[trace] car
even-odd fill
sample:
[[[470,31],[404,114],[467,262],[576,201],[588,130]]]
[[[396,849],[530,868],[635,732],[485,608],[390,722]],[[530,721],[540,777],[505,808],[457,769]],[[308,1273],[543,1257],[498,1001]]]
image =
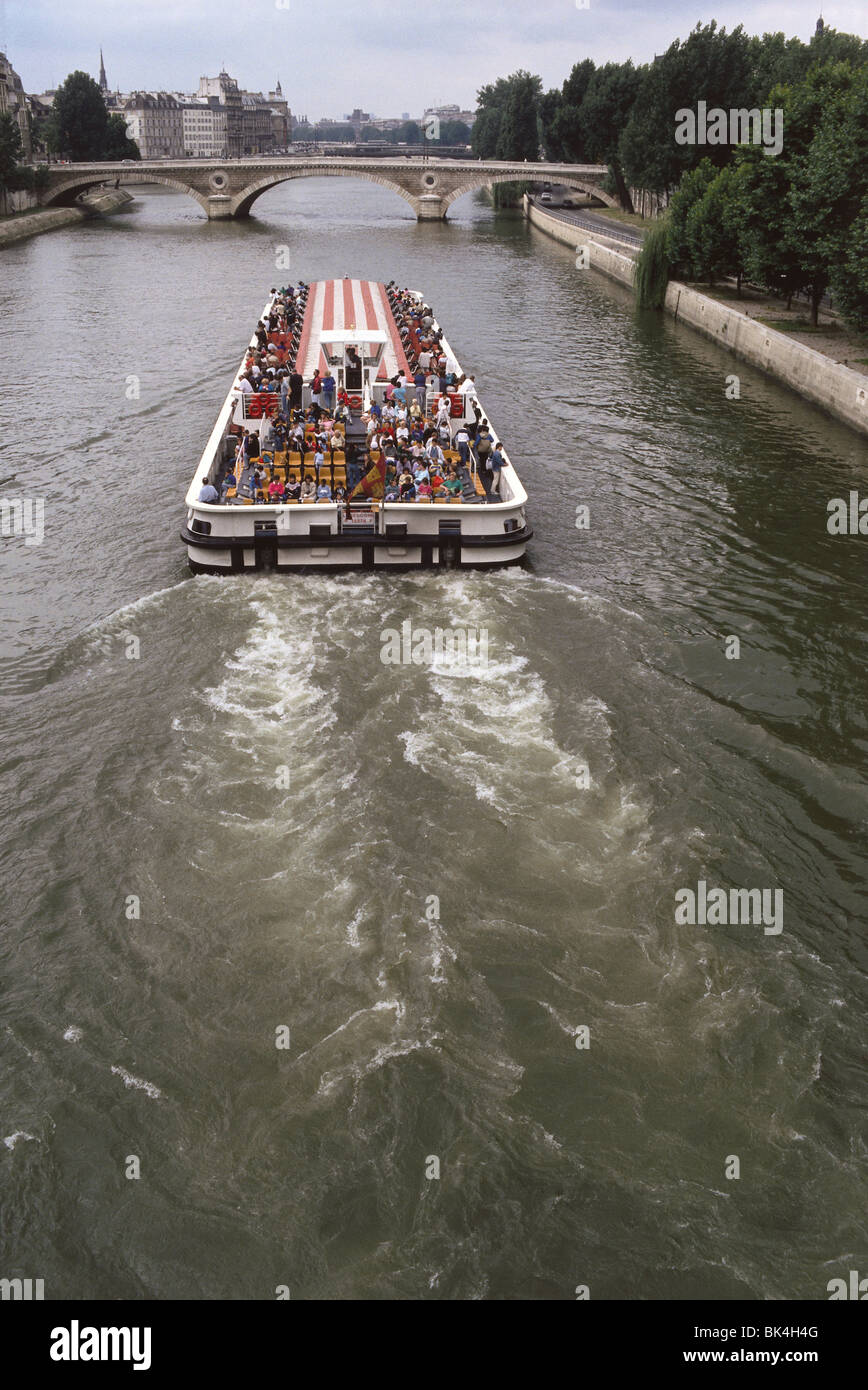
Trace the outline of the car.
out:
[[[552,205],[553,201],[552,194],[549,192],[543,192],[540,196],[539,203]]]

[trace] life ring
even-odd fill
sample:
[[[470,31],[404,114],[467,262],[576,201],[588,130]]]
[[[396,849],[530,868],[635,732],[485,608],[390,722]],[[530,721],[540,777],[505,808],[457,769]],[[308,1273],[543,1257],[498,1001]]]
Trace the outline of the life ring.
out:
[[[363,403],[361,395],[347,395],[347,403],[351,409],[361,409]]]

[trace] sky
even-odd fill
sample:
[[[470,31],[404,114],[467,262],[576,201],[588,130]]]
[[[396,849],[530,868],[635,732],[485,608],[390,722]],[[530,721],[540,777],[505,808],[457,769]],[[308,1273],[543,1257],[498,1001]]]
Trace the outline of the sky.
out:
[[[808,40],[822,11],[827,26],[868,37],[868,8],[863,0],[759,0],[756,4],[729,0],[643,0],[417,0],[409,5],[393,0],[147,0],[124,4],[116,0],[0,0],[0,45],[30,93],[51,89],[77,68],[98,76],[101,46],[111,89],[193,91],[202,75],[214,76],[224,67],[246,90],[271,90],[279,77],[293,113],[340,119],[357,106],[379,117],[422,114],[424,108],[451,103],[474,110],[479,86],[522,68],[541,75],[544,88],[560,85],[574,64],[583,59],[646,62],[699,23],[714,19],[729,30],[741,23],[749,34],[780,31]]]

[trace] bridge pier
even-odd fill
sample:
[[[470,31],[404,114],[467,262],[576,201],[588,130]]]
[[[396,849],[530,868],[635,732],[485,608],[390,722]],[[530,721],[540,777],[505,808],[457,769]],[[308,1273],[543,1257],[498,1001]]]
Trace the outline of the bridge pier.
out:
[[[425,193],[413,199],[413,206],[419,221],[428,220],[446,220],[446,208],[445,199],[435,193]]]
[[[232,198],[227,194],[210,194],[207,200],[206,212],[209,220],[218,220],[227,219],[233,216],[231,208]]]

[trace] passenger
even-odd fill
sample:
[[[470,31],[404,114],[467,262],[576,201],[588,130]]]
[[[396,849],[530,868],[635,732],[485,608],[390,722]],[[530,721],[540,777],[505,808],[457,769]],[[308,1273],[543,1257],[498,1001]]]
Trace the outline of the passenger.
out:
[[[422,480],[417,478],[417,492],[419,500],[423,500],[430,499],[432,495],[432,488],[430,482]]]
[[[316,495],[316,485],[312,475],[307,474],[300,488],[300,496],[302,500],[309,498],[314,498]]]
[[[281,479],[277,478],[271,481],[268,490],[269,500],[281,502],[285,494],[285,485]]]
[[[450,495],[457,496],[461,494],[462,490],[462,484],[453,467],[447,473],[444,479],[444,488]]]
[[[331,412],[334,408],[335,402],[336,382],[330,370],[326,376],[322,380],[322,402],[324,407]]]
[[[492,494],[500,495],[500,491],[502,479],[502,472],[505,462],[501,452],[501,444],[498,444],[491,452],[487,466],[491,473],[491,490]]]
[[[398,481],[400,494],[402,500],[412,500],[415,496],[415,488],[412,475],[405,470],[400,476]]]
[[[342,484],[338,483],[335,487],[334,492],[334,499],[340,501],[344,501],[347,495],[346,489]]]
[[[207,503],[215,503],[220,500],[217,490],[209,480],[207,475],[202,478],[203,485],[200,490],[197,501]]]
[[[483,418],[481,424],[476,433],[475,446],[477,456],[481,465],[487,469],[487,461],[494,444],[494,440],[489,428],[487,420]]]
[[[461,463],[466,467],[469,462],[470,454],[469,435],[467,430],[462,423],[457,430],[454,441]]]
[[[290,474],[288,483],[286,487],[285,494],[288,499],[296,499],[300,498],[302,486],[294,473]]]
[[[316,496],[318,500],[331,500],[331,487],[323,480],[316,489]]]

